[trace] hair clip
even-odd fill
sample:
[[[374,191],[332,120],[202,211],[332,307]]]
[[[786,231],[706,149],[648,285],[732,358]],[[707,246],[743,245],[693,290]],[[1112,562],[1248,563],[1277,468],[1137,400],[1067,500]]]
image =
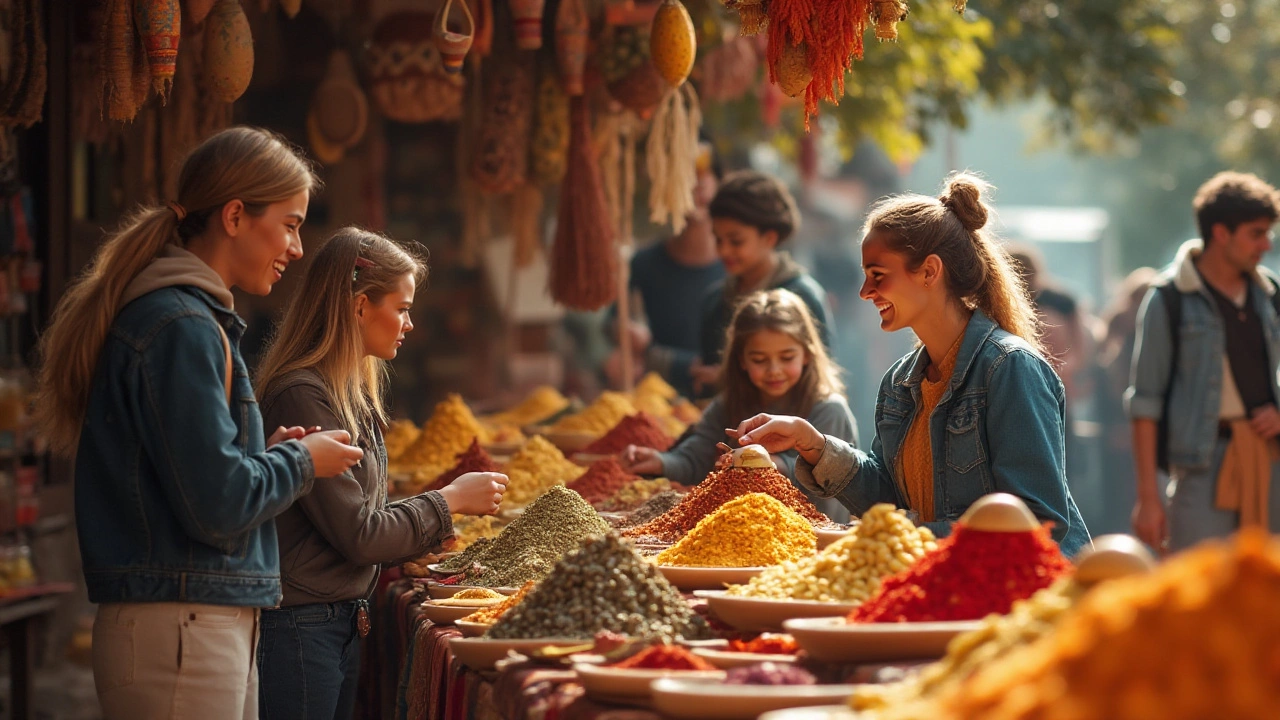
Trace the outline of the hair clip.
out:
[[[355,266],[352,277],[354,282],[358,281],[359,274],[362,269],[375,267],[375,264],[371,261],[365,258],[358,256],[355,260]]]

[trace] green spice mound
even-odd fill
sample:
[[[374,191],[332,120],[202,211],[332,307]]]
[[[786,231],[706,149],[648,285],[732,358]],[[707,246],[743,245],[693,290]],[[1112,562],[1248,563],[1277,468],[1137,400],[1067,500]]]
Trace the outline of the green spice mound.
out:
[[[610,631],[634,637],[649,637],[703,639],[711,636],[704,620],[692,610],[680,594],[659,572],[654,565],[643,559],[631,544],[614,533],[588,538],[559,562],[548,576],[532,590],[527,597],[489,629],[486,636],[493,638],[590,638],[600,631]]]
[[[492,538],[486,538],[482,537],[470,544],[461,552],[439,563],[440,569],[449,572],[459,572],[470,566],[480,557],[487,552],[492,544]]]
[[[464,561],[461,584],[485,587],[518,587],[530,580],[540,580],[567,553],[577,547],[582,538],[607,532],[609,527],[593,508],[577,493],[562,486],[554,486],[527,507],[524,512],[480,551]],[[465,553],[452,559],[464,558]]]

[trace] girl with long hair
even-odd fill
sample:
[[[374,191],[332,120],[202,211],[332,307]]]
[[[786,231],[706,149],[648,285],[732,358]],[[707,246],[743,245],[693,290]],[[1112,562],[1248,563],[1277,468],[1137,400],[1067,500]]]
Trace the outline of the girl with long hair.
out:
[[[876,305],[885,332],[911,328],[921,345],[899,361],[884,375],[878,396],[875,438],[868,453],[824,433],[802,418],[761,414],[742,423],[733,433],[743,443],[760,443],[772,452],[798,450],[797,480],[820,495],[837,498],[855,515],[879,502],[890,502],[912,511],[940,537],[979,496],[1004,491],[1021,497],[1037,517],[1053,523],[1052,533],[1065,553],[1072,554],[1091,541],[1065,478],[1065,401],[1063,385],[1043,356],[1038,318],[1004,248],[984,230],[990,211],[983,199],[986,182],[963,173],[950,178],[938,199],[911,194],[889,198],[874,207],[864,229],[862,253],[865,276],[860,296]]]
[[[364,461],[321,484],[277,518],[284,597],[280,608],[263,611],[258,658],[261,676],[260,709],[263,717],[291,717],[329,720],[352,717],[359,667],[359,636],[368,630],[367,600],[377,582],[379,565],[411,559],[439,546],[453,535],[451,513],[482,515],[495,512],[506,488],[507,476],[496,473],[467,473],[445,488],[387,504],[387,456],[382,434],[388,420],[384,400],[387,366],[413,324],[409,315],[416,289],[428,273],[424,263],[389,238],[353,227],[338,231],[314,256],[258,369],[256,378],[266,423],[343,428],[364,452]]]
[[[724,389],[707,407],[701,419],[667,453],[633,445],[625,449],[622,457],[624,466],[633,473],[659,475],[688,485],[700,482],[713,468],[720,453],[716,444],[727,439],[725,430],[763,411],[804,417],[823,432],[856,446],[856,427],[845,397],[839,369],[829,357],[805,302],[789,290],[777,289],[748,295],[734,314],[727,335],[727,347],[722,366]],[[847,519],[847,514],[838,502],[829,501],[801,487],[832,519]],[[790,478],[795,478],[796,452],[784,452],[775,458],[778,469]]]
[[[107,237],[84,272],[64,293],[42,338],[36,418],[55,451],[75,454],[75,514],[89,600],[99,605],[92,637],[95,685],[106,717],[256,718],[257,675],[254,650],[260,608],[275,606],[282,598],[273,518],[312,488],[314,478],[336,475],[363,457],[343,429],[309,432],[300,427],[279,428],[267,439],[239,346],[245,325],[232,309],[231,287],[265,296],[302,251],[299,231],[317,181],[308,163],[279,137],[259,129],[238,126],[203,141],[183,162],[175,201],[139,209]]]

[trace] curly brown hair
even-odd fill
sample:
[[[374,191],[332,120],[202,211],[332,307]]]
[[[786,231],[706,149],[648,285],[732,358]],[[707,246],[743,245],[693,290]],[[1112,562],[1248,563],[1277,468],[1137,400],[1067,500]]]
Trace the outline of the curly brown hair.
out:
[[[775,231],[779,245],[800,229],[800,214],[794,197],[779,179],[765,173],[751,170],[732,172],[724,178],[709,206],[709,213],[712,218],[727,218],[755,228],[760,232]]]
[[[1202,240],[1207,244],[1211,239],[1213,225],[1221,223],[1232,233],[1240,224],[1264,218],[1274,221],[1280,216],[1280,195],[1275,188],[1254,174],[1225,171],[1217,174],[1200,186],[1194,198],[1192,205]]]

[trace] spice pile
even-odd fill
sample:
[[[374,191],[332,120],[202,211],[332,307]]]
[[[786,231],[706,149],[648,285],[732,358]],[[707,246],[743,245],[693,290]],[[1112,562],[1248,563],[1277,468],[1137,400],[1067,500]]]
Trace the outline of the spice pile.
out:
[[[659,493],[668,491],[685,492],[686,488],[665,478],[656,478],[647,480],[637,480],[622,488],[617,493],[602,504],[601,509],[608,511],[625,511],[637,508]]]
[[[521,506],[534,500],[551,487],[564,484],[574,480],[585,473],[586,469],[570,461],[552,444],[541,436],[536,436],[524,444],[508,464],[506,469],[509,480],[503,503],[512,506]]]
[[[1046,525],[1024,532],[990,532],[974,530],[958,523],[950,536],[939,541],[936,548],[906,570],[883,579],[878,592],[848,615],[849,622],[912,622],[980,619],[991,613],[1006,614],[1015,601],[1027,598],[1073,570],[1072,565],[1061,553]]]
[[[425,489],[428,491],[442,489],[464,474],[475,472],[499,472],[501,468],[480,445],[478,438],[473,440],[470,446],[463,452],[456,456],[456,464],[451,468],[440,475]]]
[[[453,595],[453,599],[464,600],[477,600],[500,599],[506,597],[495,591],[485,588],[468,588],[458,592]]]
[[[550,432],[563,433],[582,433],[600,437],[627,416],[636,414],[637,410],[625,395],[611,391],[604,391],[594,402],[581,412],[564,418],[557,422],[550,428]]]
[[[405,451],[419,439],[421,431],[411,420],[401,419],[390,423],[384,435],[384,442],[389,462],[397,462]]]
[[[715,671],[715,667],[682,646],[663,643],[647,647],[639,652],[619,662],[613,663],[609,667],[628,669],[707,671]]]
[[[700,640],[710,634],[703,618],[693,611],[677,590],[660,575],[657,568],[639,556],[630,544],[612,534],[586,538],[576,549],[564,556],[551,573],[531,591],[527,598],[488,630],[485,636],[495,638],[536,638],[545,637],[590,638],[603,629],[633,637],[683,637]]]
[[[701,520],[729,501],[750,493],[762,492],[774,497],[815,525],[829,525],[831,521],[816,508],[788,479],[773,468],[730,468],[711,472],[704,481],[693,488],[675,508],[650,522],[624,531],[624,536],[636,538],[652,537],[661,542],[676,542],[691,530]]]
[[[601,504],[625,486],[640,478],[626,472],[614,457],[607,457],[591,464],[585,473],[572,482],[566,487],[577,492],[589,503],[594,506]]]
[[[495,516],[476,516],[453,514],[452,517],[455,534],[456,544],[453,548],[459,551],[465,551],[480,539],[492,538],[498,534],[506,523]]]
[[[927,700],[956,687],[981,668],[1014,650],[1032,643],[1049,634],[1084,593],[1084,587],[1067,578],[1063,578],[1025,600],[1016,602],[1008,615],[988,615],[979,629],[965,634],[948,645],[947,656],[896,683],[859,685],[849,700],[854,709],[867,712],[866,720],[930,720],[931,714],[921,705]]]
[[[557,485],[540,497],[478,553],[464,559],[460,565],[453,562],[469,554],[470,549],[451,559],[446,569],[464,569],[461,584],[488,587],[516,587],[527,581],[544,577],[564,554],[577,546],[584,537],[607,532],[609,527],[578,494]]]
[[[733,668],[726,674],[725,685],[817,685],[816,679],[810,672],[791,664],[766,662],[759,664]]]
[[[667,490],[658,493],[647,500],[641,506],[630,513],[618,524],[618,529],[625,529],[642,525],[669,511],[677,505],[683,497],[683,493]]]
[[[562,411],[570,405],[570,401],[554,388],[546,385],[538,387],[517,405],[505,411],[483,418],[486,425],[498,427],[503,426],[524,427],[538,423]]]
[[[766,633],[748,641],[737,639],[729,639],[728,651],[758,654],[793,655],[799,652],[798,644],[791,635]]]
[[[655,562],[660,565],[707,567],[760,567],[799,559],[813,554],[816,548],[816,532],[807,520],[772,496],[762,493],[750,493],[726,503],[704,518],[684,537],[656,557]]]
[[[650,448],[661,451],[667,451],[671,446],[673,441],[666,433],[661,425],[645,411],[626,417],[604,435],[584,448],[583,452],[590,454],[619,454],[630,445]]]
[[[1264,533],[1248,527],[1229,542],[1208,542],[1172,558],[1150,574],[1107,581],[1090,590],[1047,637],[990,663],[965,682],[930,704],[930,718],[945,720],[1064,720],[1072,718],[1191,720],[1202,718],[1238,719],[1274,717],[1280,704],[1280,666],[1275,649],[1280,646],[1280,614],[1275,613],[1275,600],[1280,591],[1280,545]]]
[[[418,438],[399,457],[398,464],[409,467],[413,470],[416,483],[425,485],[452,466],[457,455],[464,452],[475,438],[484,441],[486,436],[481,426],[459,395],[450,393],[445,399],[437,404],[430,419],[424,424]]]
[[[524,599],[537,583],[531,580],[525,583],[517,592],[494,605],[480,609],[473,613],[462,618],[463,621],[485,624],[492,624],[496,622]]]
[[[932,532],[927,528],[914,526],[904,512],[883,502],[870,508],[850,534],[831,544],[816,555],[767,569],[744,585],[729,586],[727,594],[748,597],[846,603],[860,603],[871,597],[879,589],[881,578],[903,571],[937,546]]]

